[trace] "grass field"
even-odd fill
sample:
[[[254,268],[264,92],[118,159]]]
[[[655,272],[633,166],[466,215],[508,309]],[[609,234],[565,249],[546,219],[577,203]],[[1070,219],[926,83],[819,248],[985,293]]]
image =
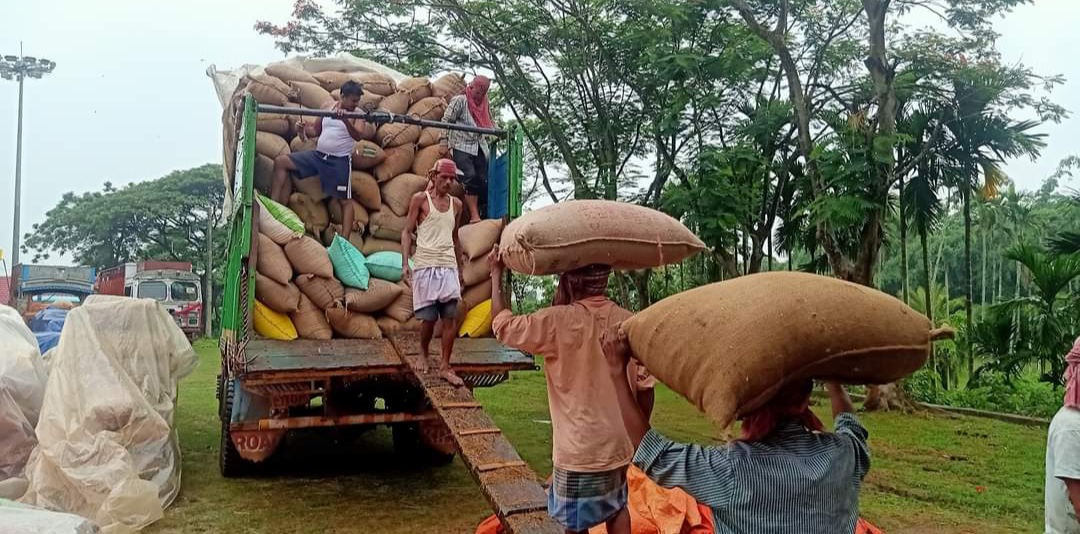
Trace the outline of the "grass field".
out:
[[[203,341],[196,344],[201,366],[181,384],[177,420],[183,454],[183,490],[175,503],[148,532],[258,532],[365,533],[469,532],[491,512],[460,461],[436,469],[412,465],[393,454],[388,430],[381,429],[345,446],[301,437],[289,443],[286,465],[256,479],[227,480],[218,475],[217,458],[219,431],[214,381],[219,368],[216,343]],[[862,515],[889,533],[1004,533],[1041,531],[1043,463],[1046,431],[974,418],[953,418],[920,414],[865,414],[862,419],[870,431],[873,466],[862,493]],[[539,373],[518,373],[506,384],[478,392],[479,399],[527,461],[543,477],[550,472],[550,433],[543,376]],[[684,400],[664,389],[658,395],[654,425],[674,439],[708,443],[719,442],[718,432]]]

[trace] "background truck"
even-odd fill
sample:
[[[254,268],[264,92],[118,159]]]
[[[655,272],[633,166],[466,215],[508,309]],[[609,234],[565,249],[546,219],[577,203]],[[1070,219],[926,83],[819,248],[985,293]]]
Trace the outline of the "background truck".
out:
[[[192,264],[188,262],[179,262],[148,260],[136,263],[130,262],[105,269],[99,273],[96,283],[97,292],[101,294],[152,299],[161,302],[188,337],[193,338],[202,332],[203,310],[203,301],[200,278],[192,272]]]
[[[83,266],[60,266],[19,264],[14,266],[11,281],[11,292],[9,305],[16,309],[28,320],[41,310],[54,303],[65,302],[72,304],[79,304],[88,296],[94,293],[95,268]]]
[[[235,172],[226,176],[230,232],[220,341],[221,363],[218,391],[221,432],[219,463],[222,476],[235,477],[248,473],[276,454],[287,432],[292,430],[336,427],[339,432],[360,431],[380,425],[391,425],[395,451],[426,461],[447,462],[458,452],[509,533],[541,534],[562,532],[547,514],[545,494],[537,478],[471,395],[472,388],[494,386],[508,379],[510,371],[535,369],[534,358],[502,346],[494,339],[457,339],[451,365],[469,388],[453,388],[433,374],[420,375],[414,372],[420,347],[415,334],[399,334],[376,340],[343,339],[278,341],[257,337],[252,323],[257,255],[251,249],[257,241],[259,204],[254,201],[253,181],[255,160],[256,117],[258,113],[290,111],[260,105],[248,94],[226,113],[226,144],[236,146],[235,160],[224,163]],[[518,128],[509,135],[506,179],[494,184],[496,202],[503,202],[508,218],[520,215],[522,135]],[[438,358],[439,343],[432,343],[432,357]]]

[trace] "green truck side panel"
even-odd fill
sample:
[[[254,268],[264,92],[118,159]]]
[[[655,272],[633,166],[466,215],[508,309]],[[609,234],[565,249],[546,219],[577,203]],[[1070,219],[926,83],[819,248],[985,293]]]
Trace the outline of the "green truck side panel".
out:
[[[251,247],[253,206],[253,178],[255,154],[255,133],[256,103],[250,95],[245,98],[242,124],[237,145],[235,173],[232,185],[233,199],[230,221],[230,237],[222,317],[223,336],[230,334],[233,339],[243,338],[248,325],[243,311],[252,309],[254,296],[253,291],[241,291],[245,287],[253,287],[254,272],[247,273],[248,279],[245,284],[241,279],[246,271],[245,267]],[[247,302],[240,301],[246,297]]]
[[[509,219],[515,219],[521,216],[522,206],[523,146],[523,135],[522,128],[518,123],[510,128],[508,144],[509,148],[509,209]]]

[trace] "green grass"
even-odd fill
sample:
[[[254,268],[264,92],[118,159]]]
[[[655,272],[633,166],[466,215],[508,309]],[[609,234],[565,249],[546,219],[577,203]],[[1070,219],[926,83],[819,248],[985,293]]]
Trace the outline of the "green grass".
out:
[[[148,532],[313,532],[407,533],[420,532],[469,532],[491,512],[460,461],[434,468],[412,465],[393,455],[387,429],[368,433],[348,445],[335,445],[325,436],[302,435],[290,440],[282,466],[259,478],[228,480],[218,474],[217,453],[219,434],[214,381],[219,368],[216,343],[201,341],[196,346],[202,365],[181,384],[176,420],[183,450],[183,490],[175,503]],[[1042,522],[1042,489],[1045,430],[971,418],[954,418],[920,414],[866,414],[861,417],[871,433],[873,466],[862,493],[862,515],[889,533],[1003,533],[1040,531]],[[516,373],[510,382],[476,394],[521,454],[542,477],[550,471],[550,437],[544,380],[540,373]],[[671,438],[709,444],[723,440],[721,434],[680,397],[663,388],[658,395],[654,424]]]

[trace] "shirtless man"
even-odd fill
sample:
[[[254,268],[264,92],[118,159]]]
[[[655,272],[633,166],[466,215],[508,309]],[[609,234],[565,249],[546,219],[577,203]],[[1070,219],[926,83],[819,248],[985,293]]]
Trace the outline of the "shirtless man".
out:
[[[402,278],[412,287],[414,312],[422,322],[421,336],[422,370],[426,372],[430,341],[433,336],[436,322],[442,319],[441,343],[442,353],[440,375],[454,386],[463,386],[464,382],[454,372],[449,365],[457,332],[457,309],[461,294],[461,270],[463,256],[458,235],[458,222],[462,207],[461,201],[448,194],[460,173],[452,159],[439,159],[428,173],[431,184],[427,191],[416,193],[411,200],[406,225],[402,233]],[[409,259],[415,231],[416,236],[415,270],[409,268]]]

